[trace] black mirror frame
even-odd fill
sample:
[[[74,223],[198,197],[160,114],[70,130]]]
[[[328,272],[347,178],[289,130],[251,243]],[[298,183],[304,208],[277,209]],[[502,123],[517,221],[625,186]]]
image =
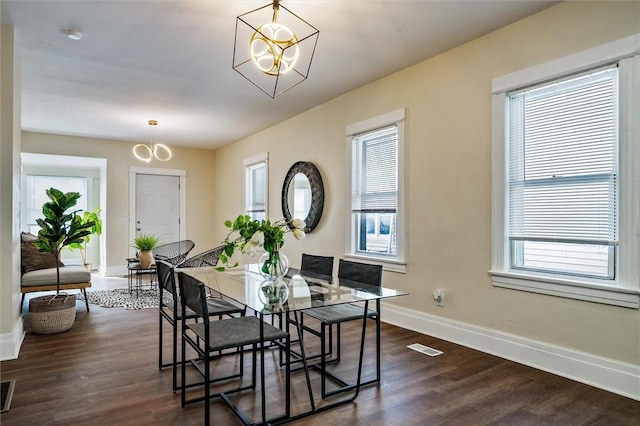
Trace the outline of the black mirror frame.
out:
[[[311,232],[315,229],[319,222],[322,214],[324,203],[324,188],[322,178],[320,173],[316,166],[310,162],[300,161],[293,164],[290,168],[285,177],[282,189],[281,203],[283,215],[290,228],[293,229],[291,222],[292,218],[288,203],[288,194],[289,188],[296,174],[301,173],[305,175],[309,181],[311,190],[311,205],[307,216],[304,220],[306,226],[304,230],[306,233]]]

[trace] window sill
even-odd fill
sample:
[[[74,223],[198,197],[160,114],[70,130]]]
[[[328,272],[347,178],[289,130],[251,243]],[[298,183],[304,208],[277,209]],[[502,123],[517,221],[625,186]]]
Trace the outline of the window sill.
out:
[[[406,274],[406,262],[401,260],[393,259],[377,256],[371,256],[352,254],[344,254],[344,258],[349,260],[380,264],[384,265],[383,266],[383,270],[386,271],[399,273]]]
[[[593,302],[636,309],[640,309],[640,290],[636,290],[602,285],[586,281],[581,281],[521,273],[498,271],[489,271],[494,286],[530,292]]]

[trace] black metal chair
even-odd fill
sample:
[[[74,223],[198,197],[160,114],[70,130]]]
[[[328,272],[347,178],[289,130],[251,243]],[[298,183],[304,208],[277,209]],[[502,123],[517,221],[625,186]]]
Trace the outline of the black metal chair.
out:
[[[301,266],[298,272],[304,277],[318,278],[326,280],[330,282],[332,281],[334,258],[333,256],[324,256],[307,254],[303,253],[301,259]],[[333,340],[333,326],[329,326],[329,351],[324,356],[332,356]],[[296,325],[296,322],[290,317],[287,311],[286,320],[286,330],[290,331],[290,325]],[[306,355],[307,360],[319,357],[321,355]],[[300,322],[303,329],[304,327],[304,315],[300,315]],[[294,354],[300,358],[302,357],[302,353],[292,350]],[[299,338],[296,340],[292,340],[292,344],[300,341]],[[301,362],[301,359],[294,362]]]
[[[324,276],[331,277],[333,274],[334,256],[324,256],[305,254],[303,252],[302,256],[301,265],[300,269],[301,275],[310,274],[316,274]]]
[[[190,240],[182,240],[174,242],[160,245],[152,249],[155,261],[162,260],[167,262],[174,266],[179,265],[184,260],[196,244]]]
[[[320,331],[306,325],[302,324],[303,330],[319,337],[321,344],[320,354],[321,388],[323,398],[350,389],[350,385],[335,375],[327,371],[326,367],[328,362],[339,362],[341,354],[341,334],[340,325],[345,322],[357,320],[362,320],[365,313],[363,307],[357,304],[341,304],[337,305],[313,308],[302,311],[304,315],[314,318],[320,322]],[[363,284],[375,287],[381,287],[383,266],[347,261],[340,258],[338,276],[340,285],[357,288]],[[376,310],[369,309],[366,313],[367,318],[374,319],[376,324],[376,371],[375,378],[362,383],[362,385],[379,382],[380,378],[380,299],[376,299]],[[333,359],[328,359],[333,352],[332,348],[327,353],[326,342],[326,329],[328,325],[330,329],[335,324],[337,328],[336,332],[337,338],[336,355]],[[340,385],[338,389],[327,392],[326,387],[326,380],[327,376]],[[330,337],[330,347],[334,345]]]
[[[181,403],[183,407],[190,402],[205,401],[205,425],[210,425],[210,398],[220,397],[245,424],[252,424],[226,396],[231,393],[256,388],[257,352],[260,352],[260,370],[262,413],[262,424],[267,424],[266,409],[264,350],[264,342],[284,342],[286,357],[286,377],[285,384],[286,400],[285,409],[287,418],[290,414],[289,334],[277,328],[265,323],[255,316],[247,316],[211,321],[204,284],[195,278],[183,272],[178,272],[182,307],[183,311],[192,310],[201,322],[193,323],[182,322],[182,360],[181,364],[182,382]],[[252,346],[252,379],[251,384],[234,388],[228,391],[211,394],[210,364],[220,351],[233,348],[242,348],[238,353],[240,357],[239,368],[240,372],[223,378],[217,378],[216,381],[229,379],[242,376],[244,367],[244,346]],[[186,346],[191,347],[203,361],[203,368],[197,370],[203,375],[203,382],[199,383],[204,385],[204,393],[202,397],[186,400],[186,376]]]
[[[179,264],[179,268],[191,268],[210,267],[214,267],[217,265],[220,255],[224,249],[225,245],[222,245],[209,250],[204,252],[193,256],[185,260]]]
[[[173,266],[167,262],[163,261],[157,261],[156,266],[159,283],[159,348],[158,361],[159,369],[172,366],[172,386],[174,391],[178,390],[177,383],[177,345],[178,325],[180,321],[185,320],[198,318],[197,314],[190,310],[183,311],[175,279],[175,270]],[[246,308],[237,306],[220,298],[207,298],[207,304],[209,315],[217,316],[220,318],[224,315],[238,315],[243,316]],[[163,363],[163,323],[165,319],[172,328],[172,358],[170,363]],[[167,292],[171,297],[169,301],[165,296]]]

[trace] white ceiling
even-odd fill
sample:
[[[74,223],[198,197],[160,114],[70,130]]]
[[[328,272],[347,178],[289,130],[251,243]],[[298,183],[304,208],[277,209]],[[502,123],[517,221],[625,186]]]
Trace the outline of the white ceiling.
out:
[[[157,141],[168,144],[211,148],[230,143],[323,103],[335,97],[509,24],[557,3],[553,1],[353,0],[282,0],[282,4],[321,31],[308,80],[273,100],[232,69],[232,60],[236,17],[270,1],[186,0],[142,0],[138,1],[0,0],[1,21],[15,26],[16,48],[21,58],[22,80],[22,129],[31,131],[147,142],[150,135],[148,119],[158,119]],[[82,39],[74,42],[64,35],[64,28],[82,31]]]

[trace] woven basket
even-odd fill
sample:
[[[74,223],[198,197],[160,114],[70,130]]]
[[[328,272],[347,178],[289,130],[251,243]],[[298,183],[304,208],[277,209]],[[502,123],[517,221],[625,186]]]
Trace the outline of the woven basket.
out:
[[[75,320],[76,312],[76,304],[75,295],[60,294],[55,296],[43,296],[30,299],[29,306],[29,314],[31,329],[35,334],[51,334],[63,332],[69,330],[72,326]]]

